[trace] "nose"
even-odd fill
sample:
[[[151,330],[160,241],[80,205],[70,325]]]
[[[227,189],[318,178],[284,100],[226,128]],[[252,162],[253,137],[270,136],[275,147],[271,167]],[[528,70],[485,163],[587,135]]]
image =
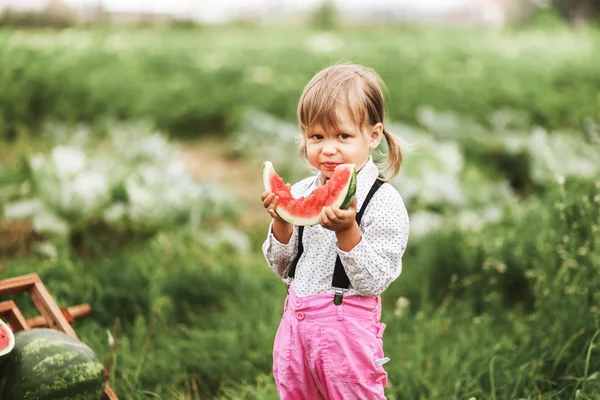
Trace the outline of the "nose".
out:
[[[324,155],[332,155],[336,153],[337,152],[337,148],[336,147],[335,142],[325,141],[325,142],[323,145],[323,150],[322,150]]]

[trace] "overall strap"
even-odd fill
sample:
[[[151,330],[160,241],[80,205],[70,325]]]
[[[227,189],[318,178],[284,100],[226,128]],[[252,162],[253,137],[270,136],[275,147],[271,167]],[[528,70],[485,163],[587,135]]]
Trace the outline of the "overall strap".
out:
[[[346,273],[340,258],[339,255],[336,258],[335,268],[332,281],[332,287],[340,289],[348,289],[350,285],[349,279]],[[381,179],[377,179],[374,183],[366,197],[363,203],[359,212],[357,213],[356,218],[357,224],[361,225],[360,224],[363,215],[371,199],[376,192],[384,183]]]
[[[332,287],[349,289],[349,280],[339,257],[337,256],[332,283]],[[289,268],[287,276],[290,278],[294,278],[297,264],[304,250],[302,240],[303,236],[304,226],[298,226],[298,250],[295,258]],[[366,209],[368,204],[375,193],[384,182],[380,179],[377,179],[372,186],[363,203],[359,212],[357,213],[356,218],[357,223],[360,224],[363,215]]]
[[[294,278],[297,264],[303,252],[303,244],[302,242],[304,226],[299,226],[298,229],[298,248],[296,256],[293,261],[289,269],[287,274],[289,278]]]

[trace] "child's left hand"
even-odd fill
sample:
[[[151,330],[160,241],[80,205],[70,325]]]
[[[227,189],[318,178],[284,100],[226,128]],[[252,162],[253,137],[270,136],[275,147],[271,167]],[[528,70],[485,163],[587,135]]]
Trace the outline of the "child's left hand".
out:
[[[355,224],[357,200],[356,195],[348,209],[342,210],[336,207],[324,207],[319,216],[319,222],[322,227],[335,232],[341,232],[350,229]]]

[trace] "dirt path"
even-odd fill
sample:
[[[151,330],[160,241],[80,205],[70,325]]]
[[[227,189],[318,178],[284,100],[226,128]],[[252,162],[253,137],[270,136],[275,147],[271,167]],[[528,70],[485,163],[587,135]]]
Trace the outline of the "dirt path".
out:
[[[227,154],[227,138],[220,139],[212,137],[200,139],[195,142],[188,142],[182,147],[189,170],[200,182],[215,183],[226,186],[234,191],[241,198],[245,210],[239,223],[239,229],[249,229],[267,226],[269,220],[260,202],[260,195],[263,189],[260,163],[255,165],[244,160],[231,158]]]

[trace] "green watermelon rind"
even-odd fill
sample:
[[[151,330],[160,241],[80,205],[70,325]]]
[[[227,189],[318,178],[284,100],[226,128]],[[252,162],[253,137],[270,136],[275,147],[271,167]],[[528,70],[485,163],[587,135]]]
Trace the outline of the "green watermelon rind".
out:
[[[347,209],[351,204],[356,192],[356,169],[354,166],[349,179],[341,193],[345,194],[337,198],[330,206],[341,208],[339,209]],[[275,208],[275,212],[284,220],[296,226],[311,226],[319,224],[319,219],[318,215],[312,216],[314,217],[303,218],[292,215],[280,206]],[[271,191],[270,180],[275,171],[271,161],[266,161],[262,164],[263,168],[263,182],[266,190]]]
[[[356,172],[355,170],[353,174],[352,174],[348,190],[346,197],[342,203],[339,208],[342,209],[348,209],[350,206],[355,196],[356,190]]]
[[[100,400],[105,387],[105,381],[104,368],[92,350],[82,342],[56,330],[43,328],[36,328],[31,330],[21,331],[15,334],[15,347],[9,355],[3,374],[0,378],[0,400],[10,399],[37,400]]]

